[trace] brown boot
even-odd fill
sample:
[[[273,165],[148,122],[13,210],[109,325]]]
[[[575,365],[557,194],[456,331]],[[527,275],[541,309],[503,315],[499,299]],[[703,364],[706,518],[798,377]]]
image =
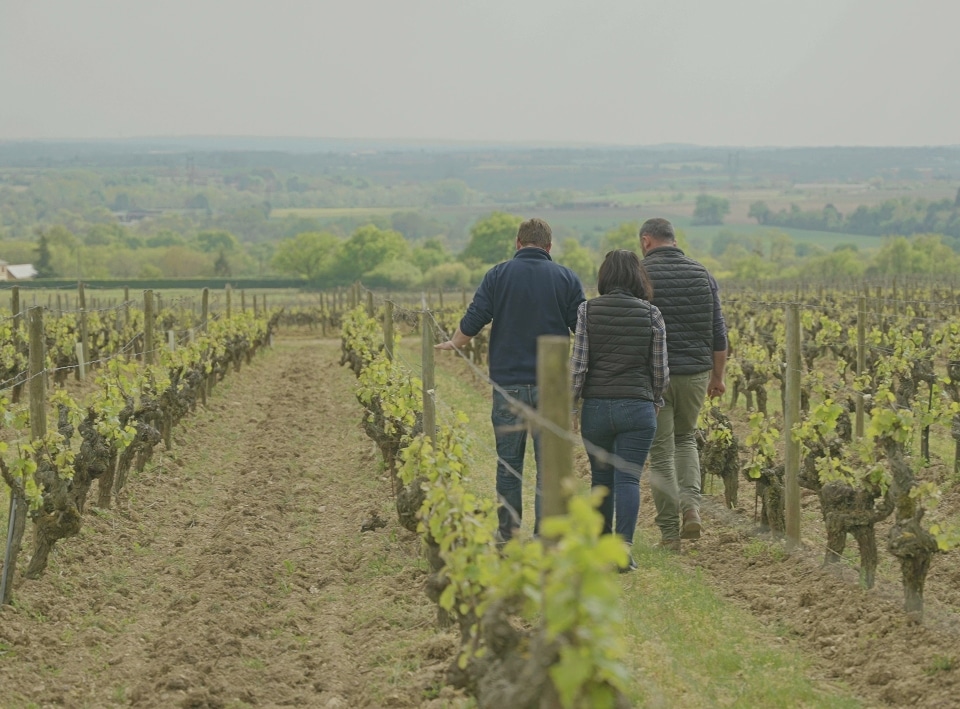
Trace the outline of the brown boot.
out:
[[[662,539],[656,546],[656,548],[673,554],[679,554],[681,551],[681,539]]]
[[[681,539],[695,540],[700,538],[702,526],[698,510],[694,509],[689,509],[683,513],[683,522],[681,534]]]

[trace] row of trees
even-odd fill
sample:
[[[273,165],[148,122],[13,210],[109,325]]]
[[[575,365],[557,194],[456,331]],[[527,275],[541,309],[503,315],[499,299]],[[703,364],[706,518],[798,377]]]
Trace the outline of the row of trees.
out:
[[[908,235],[924,233],[937,233],[957,239],[960,244],[960,189],[954,199],[930,200],[905,197],[898,199],[888,199],[874,206],[860,205],[850,214],[844,215],[832,204],[828,204],[821,210],[802,210],[797,204],[792,204],[789,209],[774,211],[763,201],[751,203],[748,215],[762,225],[779,226],[815,230],[880,236],[891,235]]]
[[[724,231],[716,237],[710,254],[700,258],[720,279],[728,278],[745,281],[773,279],[808,278],[838,281],[876,275],[948,275],[960,272],[960,257],[938,233],[890,237],[880,242],[877,250],[861,251],[855,245],[841,244],[828,251],[820,247],[796,243],[786,234],[776,229],[748,235]]]

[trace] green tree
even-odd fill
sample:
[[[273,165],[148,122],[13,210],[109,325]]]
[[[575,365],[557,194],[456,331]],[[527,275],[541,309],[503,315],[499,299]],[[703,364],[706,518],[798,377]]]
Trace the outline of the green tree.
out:
[[[343,244],[340,250],[337,268],[338,275],[348,282],[354,280],[371,271],[382,263],[394,260],[402,260],[409,249],[407,242],[398,231],[381,229],[373,225],[366,225],[356,230]]]
[[[207,230],[198,233],[195,240],[198,248],[205,253],[224,252],[234,251],[239,244],[235,236],[226,230]]]
[[[592,253],[573,238],[569,238],[563,241],[561,253],[556,258],[557,262],[573,270],[584,284],[595,284],[597,273],[597,266],[596,261]]]
[[[601,250],[603,255],[613,250],[624,249],[640,253],[639,228],[639,223],[634,221],[621,224],[617,227],[604,233],[600,241]]]
[[[64,226],[58,224],[49,229],[46,234],[50,247],[62,247],[73,252],[80,246],[80,242],[74,234]]]
[[[413,289],[420,285],[422,278],[421,270],[415,265],[409,262],[400,260],[392,260],[380,263],[371,270],[363,274],[364,284],[370,287],[400,289]]]
[[[262,277],[264,274],[264,268],[265,264],[269,264],[276,249],[273,244],[264,242],[252,245],[248,248],[248,252],[257,265],[257,275]]]
[[[855,249],[839,247],[830,253],[817,255],[805,262],[802,267],[806,271],[816,273],[818,278],[837,281],[864,276],[867,265],[864,259]]]
[[[719,225],[723,223],[723,218],[729,213],[730,209],[729,201],[725,199],[704,194],[697,195],[697,197],[693,214],[693,223],[700,225]]]
[[[772,212],[764,201],[755,201],[749,206],[748,217],[756,219],[759,225],[763,225],[768,223]]]
[[[232,273],[230,265],[224,250],[221,250],[217,258],[214,263],[214,275],[220,277],[230,277]]]
[[[439,238],[432,238],[426,240],[420,245],[411,250],[411,261],[420,268],[423,273],[452,259],[451,255]]]
[[[312,283],[330,275],[336,266],[340,249],[343,243],[339,237],[325,232],[304,232],[290,239],[284,239],[277,246],[271,263],[278,272],[304,278]]]
[[[56,275],[52,263],[52,256],[48,238],[46,234],[41,233],[36,249],[37,257],[34,266],[37,272],[37,278],[49,278]]]
[[[441,181],[437,184],[431,197],[432,202],[439,205],[450,206],[457,206],[467,203],[470,191],[468,185],[460,179],[447,179]]]
[[[470,241],[460,256],[461,260],[475,259],[484,264],[493,264],[509,259],[516,249],[516,239],[519,226],[523,220],[518,216],[501,212],[495,212],[477,221],[470,230]]]
[[[447,287],[468,287],[471,283],[471,275],[470,271],[465,264],[458,262],[450,262],[437,265],[426,272],[423,277],[423,284],[434,288]]]
[[[187,242],[182,235],[173,231],[164,229],[146,238],[145,243],[148,248],[160,248],[174,246],[185,246]]]

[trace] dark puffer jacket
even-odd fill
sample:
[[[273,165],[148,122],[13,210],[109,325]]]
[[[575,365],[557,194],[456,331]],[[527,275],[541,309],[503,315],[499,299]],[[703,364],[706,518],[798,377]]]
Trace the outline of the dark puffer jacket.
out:
[[[686,256],[680,248],[673,246],[662,246],[648,251],[642,261],[653,284],[653,298],[651,302],[661,311],[666,326],[668,358],[671,374],[688,375],[710,370],[713,366],[714,336],[714,298],[707,269],[696,261]]]
[[[650,304],[616,288],[611,292],[589,301],[586,306],[586,328],[589,344],[589,363],[582,393],[583,398],[623,398],[653,400],[652,381],[652,352],[653,336]]]

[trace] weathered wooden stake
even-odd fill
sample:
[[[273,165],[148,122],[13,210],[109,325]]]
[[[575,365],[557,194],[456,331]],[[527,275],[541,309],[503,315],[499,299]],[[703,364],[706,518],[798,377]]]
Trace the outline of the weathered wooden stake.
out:
[[[566,434],[571,430],[572,391],[569,382],[569,337],[545,335],[537,338],[537,379],[539,402],[538,411],[541,416],[557,428],[558,432],[542,426],[539,431],[542,463],[542,517],[561,515],[567,513],[567,501],[572,493],[573,475],[572,443]]]
[[[392,301],[386,300],[384,308],[383,324],[384,342],[387,356],[392,362],[394,355],[394,337],[393,314],[394,305]]]
[[[430,440],[432,445],[436,446],[435,378],[434,359],[434,341],[433,330],[428,323],[429,314],[424,302],[421,315],[422,353],[423,416],[423,430]]]
[[[800,492],[799,481],[800,459],[800,444],[791,436],[794,425],[800,422],[801,376],[801,343],[799,307],[798,303],[789,303],[786,308],[786,387],[784,413],[785,463],[785,525],[788,551],[796,549],[800,546]]]
[[[80,321],[79,346],[77,349],[78,355],[78,362],[82,359],[83,364],[79,364],[77,372],[77,378],[82,381],[85,376],[85,367],[89,359],[87,339],[87,319],[85,289],[83,283],[78,283],[78,297]]]
[[[42,308],[33,307],[29,312],[29,384],[31,435],[33,440],[43,439],[46,434],[46,400],[45,341]],[[26,500],[15,490],[11,490],[8,523],[7,542],[5,550],[3,570],[0,576],[0,604],[9,604],[12,597],[12,585],[26,524],[27,508]]]
[[[866,319],[866,296],[862,295],[858,298],[857,337],[857,376],[861,377],[864,372],[866,364],[866,345],[865,341]],[[865,406],[863,393],[858,393],[856,398],[855,429],[855,434],[858,439],[864,437],[865,425],[864,412]]]
[[[154,294],[152,290],[144,290],[144,364],[151,365],[155,363],[154,342]]]

